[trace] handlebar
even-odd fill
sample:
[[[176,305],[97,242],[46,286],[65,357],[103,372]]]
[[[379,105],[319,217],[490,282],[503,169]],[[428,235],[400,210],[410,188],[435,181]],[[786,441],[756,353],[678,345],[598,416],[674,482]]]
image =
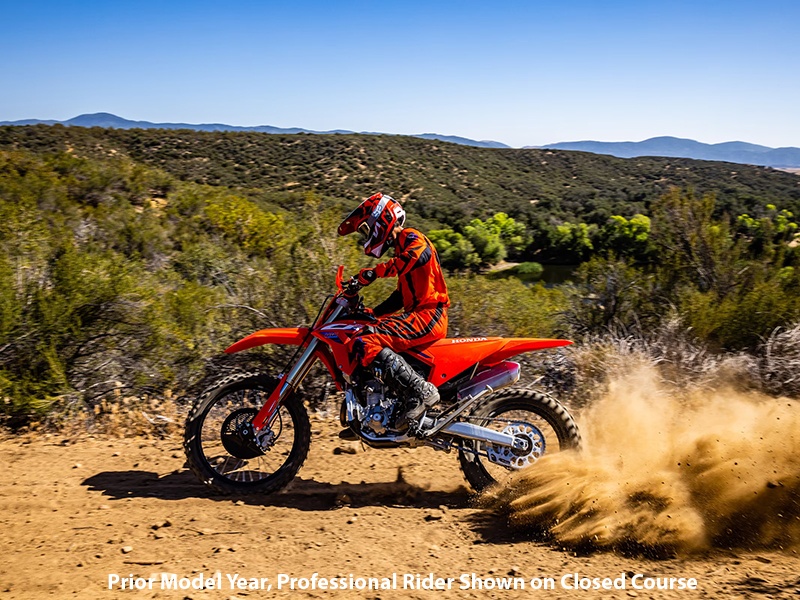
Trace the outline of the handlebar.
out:
[[[338,302],[343,306],[345,306],[350,314],[356,317],[373,321],[377,318],[368,312],[369,309],[365,309],[362,299],[359,292],[364,286],[359,283],[356,277],[352,277],[346,282],[342,282],[342,288],[338,295],[341,300]]]
[[[353,276],[345,281],[342,276],[343,274],[343,266],[340,266],[337,271],[336,282],[338,291],[335,296],[337,303],[347,308],[349,313],[361,315],[369,320],[375,320],[374,316],[365,312],[363,303],[359,293],[364,286],[358,282],[357,276]]]
[[[351,310],[356,309],[361,302],[359,292],[363,286],[359,284],[356,277],[351,277],[349,280],[341,282],[338,293],[335,296],[340,299],[339,303],[346,302],[342,305],[348,305]]]
[[[359,282],[357,277],[355,275],[349,279],[345,288],[346,293],[355,294],[359,292],[364,286]]]

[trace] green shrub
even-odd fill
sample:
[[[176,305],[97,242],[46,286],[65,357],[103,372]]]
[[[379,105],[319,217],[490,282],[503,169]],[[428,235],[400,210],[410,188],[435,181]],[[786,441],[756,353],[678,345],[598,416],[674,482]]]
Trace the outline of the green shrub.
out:
[[[566,307],[566,300],[563,290],[549,289],[541,285],[527,286],[515,278],[499,281],[494,281],[482,276],[454,276],[447,280],[452,305],[449,312],[450,326],[449,336],[499,336],[550,337],[556,335],[560,328],[560,314]]]

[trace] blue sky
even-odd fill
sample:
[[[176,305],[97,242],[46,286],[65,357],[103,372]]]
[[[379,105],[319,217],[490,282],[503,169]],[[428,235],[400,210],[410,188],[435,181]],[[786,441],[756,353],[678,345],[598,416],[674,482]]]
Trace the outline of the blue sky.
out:
[[[603,1],[539,0],[366,2],[293,0],[271,1],[82,1],[0,0],[0,120],[65,119],[84,113],[103,111],[138,120],[356,130],[411,134],[429,132],[496,140],[518,146],[588,139],[607,141],[639,140],[659,135],[687,137],[710,143],[740,140],[772,146],[800,146],[799,1]]]

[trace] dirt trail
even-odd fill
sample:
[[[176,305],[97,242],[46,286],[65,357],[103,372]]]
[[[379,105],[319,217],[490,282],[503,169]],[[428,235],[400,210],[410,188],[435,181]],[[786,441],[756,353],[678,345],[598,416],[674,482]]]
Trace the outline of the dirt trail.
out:
[[[273,597],[360,598],[564,598],[601,596],[605,598],[766,597],[796,597],[800,590],[800,559],[792,552],[739,553],[716,551],[698,558],[653,561],[607,551],[583,556],[537,541],[473,506],[453,456],[425,449],[377,451],[337,440],[335,421],[314,419],[312,451],[297,480],[283,493],[270,497],[238,500],[209,495],[185,468],[180,440],[112,439],[84,437],[70,440],[58,436],[0,441],[0,462],[5,470],[0,495],[0,598],[269,598]],[[324,577],[386,577],[416,574],[455,578],[450,591],[410,590],[230,590],[226,576],[236,574],[246,578],[266,578],[275,585],[279,573],[308,578],[315,572]],[[221,574],[223,590],[161,591],[160,572],[176,573],[180,577]],[[646,576],[697,578],[699,591],[631,590],[631,577],[639,572]],[[561,576],[572,573],[591,578],[627,576],[627,590],[571,590],[560,587]],[[491,591],[459,588],[461,573],[478,579],[517,576],[527,584],[525,590]],[[156,577],[153,590],[107,590],[109,575]],[[531,590],[530,579],[552,577],[557,585],[553,591]]]

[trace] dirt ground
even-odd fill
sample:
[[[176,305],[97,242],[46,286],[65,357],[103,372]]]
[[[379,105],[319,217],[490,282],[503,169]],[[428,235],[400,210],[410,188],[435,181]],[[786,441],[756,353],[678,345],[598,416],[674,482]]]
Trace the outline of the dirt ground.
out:
[[[748,553],[716,552],[699,557],[650,560],[608,552],[580,555],[536,540],[475,506],[458,469],[456,457],[427,449],[378,451],[337,439],[335,421],[312,419],[314,434],[310,455],[297,480],[285,491],[275,496],[237,499],[211,495],[185,467],[180,438],[158,440],[91,437],[66,438],[58,435],[6,439],[0,442],[0,462],[5,473],[0,494],[0,598],[269,598],[273,597],[358,598],[521,598],[534,597],[563,598],[797,597],[800,592],[800,559],[792,551]],[[310,579],[314,573],[323,578],[390,578],[397,573],[396,589],[350,590],[278,588],[279,576]],[[634,575],[697,579],[697,591],[633,589]],[[570,586],[576,572],[580,578],[625,578],[626,589],[573,590],[562,587],[562,576]],[[190,583],[200,576],[222,584],[222,589],[161,590],[162,571]],[[404,589],[405,576],[426,578],[432,572],[435,578],[453,578],[450,590]],[[498,577],[524,583],[524,590],[486,590]],[[122,578],[135,577],[146,589],[121,589]],[[231,589],[230,578],[237,573],[246,586],[264,589]],[[533,589],[548,578],[555,580],[554,590]]]

